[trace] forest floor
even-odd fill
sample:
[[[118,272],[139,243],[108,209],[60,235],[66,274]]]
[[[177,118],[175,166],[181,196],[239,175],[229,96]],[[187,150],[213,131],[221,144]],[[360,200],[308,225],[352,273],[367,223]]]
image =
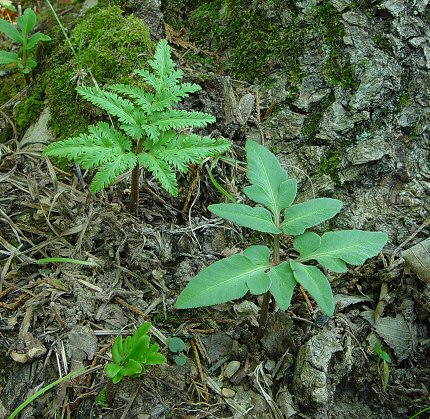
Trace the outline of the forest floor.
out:
[[[330,276],[337,307],[333,318],[326,317],[305,294],[297,291],[289,311],[283,312],[273,307],[262,341],[256,339],[260,298],[253,296],[219,306],[192,310],[176,310],[173,304],[189,280],[205,266],[222,257],[236,253],[263,239],[251,235],[249,231],[212,217],[206,207],[223,199],[209,179],[210,164],[192,167],[188,175],[180,179],[180,196],[175,200],[163,192],[156,182],[146,181],[141,190],[138,216],[131,215],[127,208],[130,193],[128,180],[125,176],[112,187],[96,196],[88,192],[89,173],[82,173],[73,166],[60,169],[42,155],[46,130],[27,135],[14,131],[14,137],[0,146],[0,417],[8,417],[12,410],[38,390],[71,372],[87,367],[86,371],[56,386],[39,397],[24,410],[20,417],[125,418],[220,418],[238,417],[271,418],[430,418],[430,393],[430,344],[429,333],[430,287],[405,269],[404,260],[388,251],[345,274]],[[168,361],[165,365],[149,367],[141,377],[124,379],[118,385],[112,385],[103,370],[116,336],[127,335],[146,320],[154,326],[153,340],[159,344]],[[214,174],[234,191],[244,182],[245,166],[220,163]],[[185,343],[186,365],[177,366],[165,343],[167,337],[180,337]],[[64,257],[87,261],[87,265],[67,263],[39,264],[37,260],[49,257]],[[232,148],[239,161],[244,159],[244,139],[239,139]],[[6,115],[7,122],[14,125],[13,117]],[[376,353],[379,343],[383,352]]]

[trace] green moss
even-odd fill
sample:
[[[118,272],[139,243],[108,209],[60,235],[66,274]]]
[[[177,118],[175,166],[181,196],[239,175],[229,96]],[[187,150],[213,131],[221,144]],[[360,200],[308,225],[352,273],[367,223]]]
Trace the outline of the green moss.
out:
[[[132,16],[124,17],[122,10],[114,6],[103,9],[97,8],[89,11],[73,30],[70,37],[72,43],[79,57],[80,66],[65,42],[55,49],[51,57],[51,66],[53,70],[47,74],[47,87],[46,92],[51,111],[51,128],[54,134],[59,138],[69,137],[85,131],[88,125],[104,115],[77,95],[75,91],[76,87],[82,84],[93,85],[92,76],[100,86],[113,83],[129,82],[134,70],[144,66],[147,58],[151,53],[153,46],[147,26],[140,20]]]
[[[387,52],[391,52],[391,44],[389,40],[384,34],[383,32],[379,31],[378,31],[374,34],[373,38],[373,42],[383,50]]]
[[[359,85],[355,77],[355,69],[353,65],[349,64],[343,52],[343,44],[344,28],[341,19],[341,13],[332,5],[328,3],[323,4],[310,11],[310,17],[313,19],[314,25],[312,29],[321,37],[321,52],[326,54],[327,58],[323,66],[326,78],[329,84],[334,85],[340,85],[343,89],[355,88]]]
[[[35,86],[28,96],[19,103],[14,109],[15,121],[18,130],[21,134],[31,126],[37,119],[42,111],[44,107],[44,83],[39,83],[41,84],[36,83]]]
[[[399,99],[399,100],[395,107],[395,111],[398,112],[405,108],[409,105],[411,98],[410,93],[408,92],[404,92],[406,93],[403,93]]]
[[[321,173],[329,175],[336,184],[340,184],[340,180],[338,172],[338,167],[340,163],[340,154],[339,150],[335,149],[329,149],[321,159]]]

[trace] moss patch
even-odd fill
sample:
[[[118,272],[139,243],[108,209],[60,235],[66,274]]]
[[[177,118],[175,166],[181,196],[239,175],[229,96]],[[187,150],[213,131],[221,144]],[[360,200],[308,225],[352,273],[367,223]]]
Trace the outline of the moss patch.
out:
[[[341,13],[332,5],[328,3],[324,3],[310,11],[310,16],[314,23],[313,29],[321,38],[321,52],[327,56],[324,66],[324,70],[327,81],[332,85],[340,85],[343,89],[355,88],[359,85],[355,77],[355,69],[344,56],[343,49],[343,44],[344,28],[341,22]]]
[[[340,184],[340,180],[338,172],[338,167],[340,163],[340,151],[336,149],[329,149],[321,159],[321,173],[329,175],[336,184]]]
[[[43,83],[38,83],[36,82],[35,86],[26,98],[21,101],[14,109],[15,121],[17,128],[20,133],[24,133],[38,118],[44,107],[44,93],[45,87]]]
[[[112,83],[130,82],[133,71],[144,66],[147,57],[151,55],[153,44],[150,39],[148,27],[139,19],[133,16],[124,17],[122,10],[115,6],[104,9],[98,9],[90,10],[87,14],[73,30],[70,36],[72,44],[79,56],[79,62],[74,56],[65,42],[53,51],[50,64],[53,69],[47,76],[47,87],[46,92],[51,111],[51,129],[58,138],[64,138],[78,134],[86,130],[87,126],[102,116],[100,112],[78,96],[75,90],[78,85],[93,85],[91,74],[100,86]]]
[[[317,132],[318,132],[320,125],[322,119],[326,110],[335,102],[335,96],[333,92],[329,96],[317,104],[317,106],[313,109],[311,111],[309,115],[306,119],[303,125],[302,134],[310,141],[314,140]]]

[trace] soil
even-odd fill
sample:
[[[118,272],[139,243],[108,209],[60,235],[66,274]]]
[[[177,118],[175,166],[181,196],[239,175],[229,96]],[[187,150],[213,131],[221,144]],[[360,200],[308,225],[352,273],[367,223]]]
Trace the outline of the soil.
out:
[[[68,373],[87,367],[87,371],[54,387],[32,402],[20,415],[24,418],[66,417],[77,418],[221,418],[238,417],[261,418],[411,418],[430,406],[430,344],[429,331],[430,287],[405,269],[404,260],[391,252],[400,243],[391,243],[380,256],[345,274],[330,277],[338,307],[332,319],[325,316],[307,296],[298,291],[289,310],[283,313],[272,306],[267,329],[261,343],[256,338],[260,298],[247,295],[244,299],[215,307],[191,310],[175,310],[175,300],[190,278],[211,262],[265,239],[249,235],[249,231],[212,217],[206,206],[224,199],[209,180],[209,164],[192,168],[187,176],[180,178],[181,190],[179,198],[173,199],[163,192],[156,182],[146,179],[141,191],[138,217],[129,214],[127,207],[130,192],[127,177],[95,196],[88,192],[91,173],[81,174],[74,166],[56,167],[42,155],[43,144],[22,141],[23,133],[0,146],[0,417],[6,417],[19,405],[38,390]],[[150,321],[156,330],[153,340],[159,343],[168,361],[165,365],[149,367],[140,377],[125,379],[113,386],[102,369],[109,360],[112,343],[119,334],[128,335],[144,321]],[[220,162],[215,173],[234,194],[244,182],[243,167]],[[164,340],[175,335],[185,342],[186,365],[177,365]],[[38,258],[67,257],[91,262],[92,266],[68,263],[37,264]],[[244,139],[238,132],[233,150],[239,161],[244,159]],[[375,352],[375,343],[379,341],[391,360],[385,363]],[[420,418],[430,417],[430,410],[419,414]],[[425,237],[425,230],[416,236]]]

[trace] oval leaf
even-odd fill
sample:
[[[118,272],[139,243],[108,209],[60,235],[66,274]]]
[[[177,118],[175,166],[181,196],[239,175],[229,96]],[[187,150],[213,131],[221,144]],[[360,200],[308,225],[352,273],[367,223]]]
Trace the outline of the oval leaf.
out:
[[[22,15],[18,18],[17,23],[18,21],[18,26],[22,29],[24,36],[27,37],[31,30],[35,27],[37,19],[35,13],[32,9],[28,8],[27,8]]]
[[[246,283],[251,277],[260,275],[269,267],[254,264],[246,256],[240,255],[234,255],[230,257],[216,262],[206,268],[193,278],[179,296],[177,301],[175,307],[181,309],[198,307],[214,305],[224,303],[231,300],[240,298],[244,296],[248,290]]]
[[[275,217],[279,216],[280,210],[278,206],[278,193],[280,185],[289,178],[287,172],[283,169],[275,155],[272,153],[265,147],[253,141],[247,141],[246,145],[247,159],[247,176],[252,184],[260,187],[266,196],[265,203],[262,204],[265,205],[275,214]],[[261,203],[261,197],[259,197],[260,201],[256,201]]]
[[[177,337],[169,337],[167,340],[167,344],[168,346],[170,351],[175,353],[182,352],[185,348],[185,344],[183,340]]]
[[[300,235],[308,228],[315,226],[335,216],[340,210],[342,206],[342,202],[339,200],[328,198],[316,198],[302,203],[293,205],[285,210],[285,219],[281,226],[285,234],[294,235]]]
[[[288,262],[284,262],[274,267],[268,272],[268,276],[270,277],[271,281],[270,291],[274,298],[275,298],[276,302],[281,310],[287,310],[290,305],[293,294],[294,293],[294,289],[297,284],[290,266]]]
[[[242,254],[247,257],[255,264],[268,266],[270,263],[270,250],[267,246],[259,245],[253,245],[244,250]]]
[[[293,246],[296,250],[300,252],[301,257],[304,257],[311,253],[315,250],[320,247],[321,243],[321,239],[319,235],[313,232],[306,232],[301,235],[295,238],[294,243],[293,241]]]
[[[278,196],[278,207],[280,211],[281,211],[291,206],[295,199],[297,194],[297,179],[288,179],[281,183],[279,187]]]
[[[298,283],[304,287],[314,299],[319,306],[328,316],[332,316],[334,312],[334,301],[330,283],[326,277],[317,267],[313,266],[304,265],[291,259],[290,263],[294,277]]]
[[[266,293],[269,289],[271,285],[271,280],[269,276],[265,273],[261,271],[261,274],[252,276],[250,279],[248,279],[246,283],[250,292],[255,295],[260,295]]]
[[[343,230],[325,233],[321,238],[321,245],[314,251],[301,258],[301,261],[316,260],[323,265],[331,263],[338,264],[334,259],[340,259],[349,264],[354,265],[359,265],[365,262],[365,260],[376,255],[382,250],[388,239],[387,234],[382,232],[371,232],[359,230]]]
[[[0,64],[4,65],[9,64],[15,63],[19,61],[19,55],[13,52],[4,51],[0,51]]]
[[[208,209],[215,214],[219,216],[242,226],[250,228],[257,231],[279,234],[282,231],[274,224],[271,213],[267,209],[260,207],[252,207],[242,204],[224,203],[226,204],[217,204],[209,205]]]
[[[26,46],[26,50],[30,50],[38,43],[42,41],[50,41],[51,39],[49,36],[44,34],[40,32],[38,32],[31,36],[31,37],[28,41],[27,45]]]
[[[0,32],[4,33],[7,36],[11,39],[22,44],[23,40],[22,36],[13,24],[9,22],[2,19],[0,19]]]

